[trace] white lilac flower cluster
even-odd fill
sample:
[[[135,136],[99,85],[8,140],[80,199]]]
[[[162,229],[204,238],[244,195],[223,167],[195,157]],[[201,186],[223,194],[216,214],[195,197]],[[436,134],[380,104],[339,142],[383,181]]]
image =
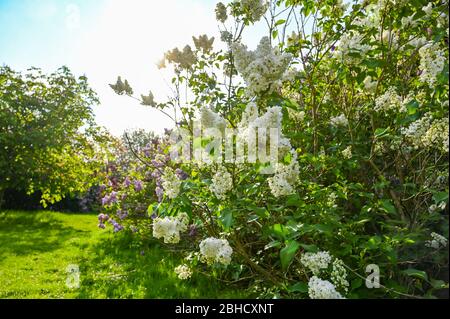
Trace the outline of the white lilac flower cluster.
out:
[[[164,58],[159,64],[160,69],[165,67],[165,61],[178,65],[181,69],[189,69],[195,64],[197,59],[192,49],[189,45],[186,45],[181,52],[177,47],[169,51],[164,54]]]
[[[281,112],[282,108],[278,106],[272,106],[274,107],[269,107],[266,112],[262,115],[253,119],[250,123],[249,121],[249,126],[255,128],[280,128],[281,126],[282,114]],[[254,116],[254,115],[253,111],[250,115],[250,116]]]
[[[353,155],[352,154],[352,146],[349,146],[347,147],[341,152],[343,157],[346,159],[351,159]]]
[[[378,0],[377,6],[379,10],[382,10],[387,8],[391,6],[393,7],[396,6],[401,8],[402,7],[410,0]]]
[[[207,263],[209,265],[216,263],[220,263],[226,265],[230,264],[233,251],[231,247],[226,239],[221,239],[210,237],[203,240],[199,245],[200,249],[200,260]]]
[[[164,171],[164,174],[161,179],[162,181],[162,186],[167,197],[171,199],[176,198],[180,192],[181,180],[180,180],[172,169],[168,167],[166,167]]]
[[[403,17],[402,17],[401,21],[402,27],[406,29],[407,28],[413,27],[417,25],[417,22],[415,18],[415,13],[409,16]]]
[[[337,206],[336,201],[338,197],[335,192],[332,192],[328,195],[327,200],[327,206],[331,208],[336,208]]]
[[[233,183],[231,174],[227,171],[225,167],[221,166],[217,169],[217,170],[212,179],[212,183],[210,187],[210,190],[214,193],[217,198],[222,200],[226,198],[226,194],[233,188]]]
[[[287,108],[288,114],[290,118],[297,122],[303,122],[305,118],[306,114],[304,111],[299,111],[289,108]]]
[[[209,37],[205,34],[202,34],[204,35],[200,35],[197,39],[194,35],[192,38],[195,46],[197,50],[201,50],[206,53],[212,50],[215,37],[207,38]]]
[[[182,213],[175,217],[168,217],[160,218],[158,217],[154,219],[153,224],[153,237],[158,238],[156,239],[164,238],[164,243],[170,243],[175,244],[180,241],[180,232],[186,231],[188,227],[189,219],[188,215],[186,213]]]
[[[183,264],[178,266],[174,269],[174,271],[177,275],[179,279],[184,280],[185,280],[189,279],[192,275],[192,271],[187,265]]]
[[[247,85],[247,93],[250,95],[257,95],[265,92],[270,93],[280,88],[283,82],[290,73],[286,71],[292,59],[292,55],[288,53],[282,53],[276,48],[272,48],[268,37],[263,37],[260,42],[255,51],[249,51],[245,45],[238,43],[233,44],[232,47],[236,69],[245,81]]]
[[[350,32],[346,33],[342,36],[338,45],[338,49],[335,51],[338,58],[342,60],[344,63],[351,64],[359,63],[361,61],[361,57],[365,56],[371,49],[371,46],[363,43],[364,41],[364,36],[358,32],[354,31],[355,32]]]
[[[322,270],[328,269],[333,257],[326,251],[320,251],[316,253],[307,252],[303,254],[299,262],[314,274],[310,279],[308,285],[308,294],[311,299],[343,299],[344,297],[336,290],[338,289],[346,293],[348,292],[349,283],[347,279],[347,272],[344,264],[342,260],[335,258],[332,264],[332,269],[330,275],[331,282],[327,280],[324,280],[318,277]]]
[[[224,43],[230,44],[232,42],[233,38],[233,34],[228,31],[220,31],[220,37],[221,41],[226,42]],[[230,68],[229,69],[229,64],[227,64],[227,71],[227,76],[229,76],[229,71],[228,71]]]
[[[420,147],[431,147],[436,146],[444,152],[449,152],[449,121],[448,117],[440,119],[433,119],[431,113],[426,113],[423,117],[410,124],[407,128],[403,128],[401,131],[405,137],[416,149]]]
[[[234,3],[239,5],[241,9],[245,12],[252,22],[256,22],[260,20],[267,10],[268,8],[268,1],[266,0],[235,0]]]
[[[323,269],[329,268],[328,267],[331,261],[331,257],[328,251],[320,251],[316,253],[306,252],[301,256],[300,263],[307,268],[315,275],[319,275],[320,271]]]
[[[367,91],[372,93],[376,90],[378,83],[377,81],[373,81],[371,76],[367,76],[364,80],[363,82],[364,86]]]
[[[245,128],[249,126],[254,120],[258,118],[259,115],[258,108],[257,104],[254,102],[249,102],[246,107],[242,115],[241,122],[240,120],[239,127],[241,128]]]
[[[392,4],[395,5],[403,5],[398,1],[380,1],[365,6],[365,12],[364,17],[357,17],[353,22],[354,25],[362,28],[371,29],[376,29],[378,30],[377,34],[380,34],[379,41],[383,42],[384,46],[389,46],[395,49],[399,48],[399,34],[398,34],[392,30],[383,30],[380,13],[384,11],[388,5]],[[401,18],[402,29],[410,28],[416,26],[418,22],[414,14]],[[408,44],[414,47],[419,47],[421,46],[420,42],[422,39],[413,38]],[[352,40],[356,43],[356,47],[358,47],[358,41],[362,39],[358,32],[356,35],[356,39]],[[366,46],[359,50],[366,54],[365,50],[370,49],[369,46]],[[352,62],[351,57],[349,62]],[[358,53],[358,50],[354,51]],[[353,57],[353,63],[355,60]],[[356,59],[357,62],[360,59]],[[347,37],[351,36],[346,35]]]
[[[268,129],[276,129],[278,144],[277,150],[279,158],[283,158],[290,152],[291,156],[291,161],[287,164],[275,162],[274,168],[274,175],[268,179],[269,186],[273,195],[277,197],[292,194],[295,190],[294,188],[298,180],[299,172],[299,166],[297,160],[297,155],[290,143],[289,139],[283,136],[281,129],[282,111],[281,107],[276,106],[268,108],[263,115],[259,116],[257,104],[250,102],[243,113],[242,118],[238,126],[238,141],[248,144],[248,149],[254,149],[256,146],[256,139],[252,140],[250,135],[256,136],[256,130],[261,128]],[[277,161],[278,158],[273,158],[269,160]],[[264,147],[267,145],[259,145]]]
[[[423,46],[427,43],[427,41],[425,37],[419,37],[411,35],[408,42],[407,41],[407,45],[409,45],[415,48],[419,48]]]
[[[310,278],[308,285],[308,294],[311,299],[344,299],[341,294],[337,291],[335,286],[330,282],[326,280],[323,280],[315,276]]]
[[[272,194],[276,197],[286,196],[295,193],[295,185],[297,184],[299,176],[299,165],[297,159],[297,154],[295,150],[291,150],[291,159],[289,164],[277,163],[275,166],[275,173],[272,177],[268,178],[269,187],[270,187]]]
[[[348,124],[348,120],[344,114],[340,114],[339,116],[333,117],[330,120],[330,124],[335,127],[342,126],[347,126]]]
[[[216,128],[220,130],[224,130],[226,126],[226,121],[217,113],[216,113],[207,107],[202,107],[200,110],[200,121],[203,128]]]
[[[425,246],[431,248],[437,249],[444,248],[447,246],[448,240],[443,236],[434,232],[432,232],[431,235],[431,240],[426,241]]]
[[[431,15],[433,10],[433,6],[432,2],[429,2],[427,6],[422,7],[422,9],[428,17],[429,16]]]
[[[384,45],[389,47],[395,50],[399,48],[399,35],[395,32],[391,30],[384,30],[381,34],[380,42],[381,41],[382,41]]]
[[[420,140],[422,136],[426,133],[431,124],[432,120],[432,115],[429,113],[427,113],[419,119],[413,122],[406,128],[402,128],[401,132],[405,137],[411,141],[413,145],[418,148],[421,144]]]
[[[216,16],[216,20],[223,23],[227,20],[228,16],[227,13],[227,9],[225,5],[221,2],[220,2],[216,4],[215,12]]]
[[[346,294],[348,291],[349,283],[347,279],[347,273],[346,269],[342,260],[336,258],[333,263],[332,265],[331,280],[336,287],[343,290]]]
[[[427,83],[430,88],[433,89],[437,79],[437,77],[442,71],[444,67],[445,63],[447,59],[443,50],[440,49],[438,43],[428,43],[419,49],[419,54],[421,59],[419,68],[421,69],[420,79],[423,83]]]
[[[283,136],[281,129],[282,111],[281,107],[276,106],[268,108],[264,114],[259,116],[258,108],[255,102],[250,102],[243,113],[242,118],[238,126],[238,142],[243,145],[247,144],[249,149],[255,149],[256,145],[256,139],[251,136],[255,137],[256,131],[261,128],[266,129],[276,129],[278,144],[278,154],[281,159],[290,151],[291,153],[291,160],[289,164],[276,163],[275,167],[275,175],[268,180],[271,189],[273,194],[278,197],[294,193],[294,187],[298,179],[299,171],[296,152],[293,150],[289,140]],[[219,199],[223,199],[227,191],[231,189],[232,185],[231,175],[221,169],[214,177],[212,182],[211,189]],[[223,130],[226,126],[224,119],[218,114],[207,108],[202,108],[200,115],[202,126],[209,128],[214,127]],[[236,154],[236,161],[243,164],[244,160],[237,157],[246,155],[242,154],[240,155]]]
[[[366,12],[363,17],[357,17],[353,22],[354,25],[367,28],[370,29],[380,26],[380,22],[381,18],[380,12],[378,4],[370,4],[365,7]]]
[[[258,108],[255,102],[251,102],[247,104],[245,111],[242,113],[242,118],[238,126],[238,138],[241,143],[243,142],[248,143],[250,149],[255,147],[257,145],[252,143],[256,143],[256,140],[252,141],[250,137],[251,135],[255,136],[257,129],[276,129],[276,137],[278,141],[278,149],[280,157],[284,157],[291,149],[290,140],[284,137],[281,130],[282,108],[278,106],[269,107],[263,115],[259,116]]]
[[[382,111],[386,112],[391,110],[403,112],[407,111],[405,103],[403,103],[403,99],[398,95],[395,88],[393,87],[389,87],[384,94],[381,95],[376,98],[374,110],[379,112]]]
[[[428,211],[430,214],[440,212],[444,210],[446,206],[446,202],[444,201],[443,201],[438,204],[432,204],[428,209]]]
[[[267,109],[266,113],[260,117],[256,118],[249,126],[255,129],[260,128],[276,129],[276,136],[278,140],[278,149],[280,157],[284,157],[292,148],[289,139],[285,137],[282,133],[281,125],[282,117],[282,108],[278,106],[274,106]]]
[[[438,145],[443,152],[449,153],[449,119],[450,118],[446,117],[441,119],[433,121],[430,127],[422,138],[422,143],[427,146]]]
[[[282,114],[282,108],[278,106],[274,106],[267,109],[266,113],[259,117],[254,118],[249,124],[248,127],[255,132],[258,128],[271,129],[276,129],[276,137],[278,141],[278,148],[279,154],[281,158],[285,156],[291,149],[291,145],[289,139],[283,136],[281,128]],[[254,113],[251,114],[254,116]]]
[[[447,37],[449,34],[449,17],[447,13],[443,12],[442,12],[438,15],[437,20],[437,26],[440,28],[446,28],[447,30]],[[448,2],[447,0],[446,5],[448,8]]]
[[[178,227],[181,233],[187,231],[189,224],[189,217],[187,213],[182,212],[177,215],[178,223],[179,223]]]

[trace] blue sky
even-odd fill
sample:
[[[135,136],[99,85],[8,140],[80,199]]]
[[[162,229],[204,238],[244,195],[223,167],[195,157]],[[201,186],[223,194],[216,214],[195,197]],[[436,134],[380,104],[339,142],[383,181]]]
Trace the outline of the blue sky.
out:
[[[0,0],[0,64],[6,64],[17,70],[24,70],[32,66],[39,67],[48,73],[65,64],[77,75],[86,74],[92,87],[99,95],[102,104],[95,108],[97,122],[117,135],[130,128],[143,128],[160,132],[172,123],[157,111],[141,106],[138,102],[123,96],[116,96],[108,86],[119,74],[128,79],[137,93],[147,93],[150,88],[157,99],[164,100],[170,93],[166,83],[170,79],[170,75],[157,69],[155,64],[162,57],[164,52],[177,46],[181,47],[188,43],[192,44],[191,36],[205,33],[218,39],[218,30],[214,12],[216,0],[167,0],[161,1],[135,0]],[[259,39],[255,35],[256,29],[247,33],[247,41],[250,47],[255,46]]]
[[[25,68],[32,64],[46,68],[52,68],[72,58],[71,53],[75,41],[81,37],[85,31],[94,25],[95,17],[100,11],[104,3],[104,0],[90,1],[79,1],[75,2],[67,0],[54,1],[50,0],[0,0],[0,39],[1,47],[0,52],[1,62],[9,64],[19,68]],[[81,24],[81,14],[83,14],[83,24]]]

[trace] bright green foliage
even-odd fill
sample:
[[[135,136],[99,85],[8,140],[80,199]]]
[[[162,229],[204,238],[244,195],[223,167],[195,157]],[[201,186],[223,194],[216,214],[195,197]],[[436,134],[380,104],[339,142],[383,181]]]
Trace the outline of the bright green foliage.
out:
[[[92,107],[98,103],[96,95],[89,87],[85,76],[75,78],[65,66],[47,76],[38,69],[30,69],[25,74],[17,73],[7,67],[0,67],[0,192],[7,188],[19,189],[32,193],[37,190],[42,191],[42,204],[57,202],[67,195],[82,192],[91,186],[94,172],[98,169],[102,154],[101,146],[105,139],[94,122]]]

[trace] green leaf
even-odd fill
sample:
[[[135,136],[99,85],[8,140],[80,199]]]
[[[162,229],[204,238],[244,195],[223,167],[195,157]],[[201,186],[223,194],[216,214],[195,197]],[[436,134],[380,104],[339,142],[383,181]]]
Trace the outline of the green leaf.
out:
[[[223,225],[226,230],[230,228],[232,226],[233,222],[233,215],[231,210],[229,209],[225,209],[223,210],[222,210],[220,218]]]
[[[357,278],[351,281],[351,287],[353,290],[358,288],[361,287],[363,282],[361,278]]]
[[[310,244],[312,245],[305,244],[301,244],[299,245],[307,251],[307,252],[311,252],[314,253],[319,251],[318,247],[316,245]]]
[[[437,192],[433,194],[433,199],[436,205],[443,201],[448,201],[449,196],[448,192]]]
[[[290,232],[289,231],[287,228],[280,224],[276,224],[271,227],[272,233],[275,236],[279,238],[284,239],[288,236]]]
[[[448,288],[448,284],[445,283],[445,282],[441,280],[436,280],[432,279],[431,278],[430,283],[434,289],[441,289]]]
[[[281,242],[277,240],[270,242],[269,244],[265,245],[264,249],[266,250],[274,247],[279,247],[281,246]]]
[[[296,292],[307,293],[308,291],[308,284],[304,282],[299,282],[289,287],[288,290],[290,292]]]
[[[382,241],[380,237],[381,236],[372,236],[367,242],[364,247],[370,250],[371,249],[375,249],[379,248],[379,244],[380,245]]]
[[[428,277],[426,272],[412,268],[411,268],[404,270],[401,272],[411,277],[413,277],[418,278],[423,280],[428,281]]]
[[[266,209],[262,207],[256,207],[254,208],[253,209],[253,213],[254,211],[256,215],[260,218],[266,218],[270,217],[270,215]]]
[[[377,128],[374,133],[376,138],[381,138],[383,136],[387,135],[389,131],[389,128]]]
[[[361,220],[360,220],[354,223],[354,224],[358,225],[368,223],[366,222],[370,222],[370,219],[363,219]]]
[[[375,68],[382,67],[385,63],[385,62],[381,60],[371,59],[366,59],[362,62],[370,68]]]
[[[296,194],[289,195],[287,196],[286,205],[287,206],[293,206],[300,207],[301,205],[301,200],[299,195],[295,193]]]
[[[286,22],[286,20],[282,19],[279,20],[275,23],[275,27],[280,25]]]
[[[294,110],[298,110],[300,107],[298,103],[293,99],[289,99],[289,98],[284,100],[284,104],[283,105]]]
[[[148,211],[148,215],[152,215],[154,211],[154,206],[155,205],[151,204],[148,206],[147,213]]]
[[[320,224],[314,224],[316,225],[312,225],[311,227],[321,233],[330,234],[332,233],[332,227],[328,225]]]
[[[272,38],[275,39],[276,38],[278,34],[278,30],[273,30],[272,33]]]
[[[289,241],[284,248],[280,250],[280,255],[281,263],[283,271],[286,271],[289,266],[293,260],[297,251],[298,250],[300,246],[298,242],[294,241]]]
[[[387,212],[391,214],[395,214],[396,213],[396,209],[394,205],[392,204],[390,200],[384,199],[386,200],[380,200],[380,203],[381,205],[386,211]]]
[[[416,114],[419,107],[419,103],[417,101],[413,100],[406,105],[408,112],[409,115],[414,115]]]

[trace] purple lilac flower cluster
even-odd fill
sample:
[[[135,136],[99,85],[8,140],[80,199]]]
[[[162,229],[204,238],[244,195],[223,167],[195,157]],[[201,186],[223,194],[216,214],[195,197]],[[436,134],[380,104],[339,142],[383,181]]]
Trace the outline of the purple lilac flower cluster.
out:
[[[132,182],[129,176],[127,176],[124,181],[123,184],[125,187],[126,188],[128,188],[132,183],[136,192],[141,192],[144,188],[144,183],[140,180],[135,180]]]
[[[118,219],[123,220],[128,216],[128,212],[127,211],[123,211],[120,209],[118,211],[117,209],[116,215],[120,218]]]
[[[98,209],[98,204],[100,203],[101,195],[101,191],[99,186],[93,186],[89,188],[87,192],[81,196],[78,203],[82,212],[94,211]]]
[[[116,191],[112,191],[108,196],[108,194],[103,197],[102,200],[102,206],[108,206],[114,204],[118,202],[117,193]]]
[[[99,228],[106,228],[106,223],[110,223],[114,228],[114,232],[120,232],[128,223],[132,232],[138,232],[137,224],[135,223],[135,219],[148,218],[147,208],[150,203],[155,200],[153,196],[147,196],[147,185],[155,183],[155,191],[158,201],[162,201],[164,193],[163,184],[163,176],[165,168],[169,166],[170,160],[170,155],[166,153],[170,138],[170,131],[166,131],[166,134],[161,137],[155,137],[144,147],[139,150],[141,158],[152,165],[143,165],[141,161],[130,161],[128,157],[122,157],[120,151],[115,161],[109,162],[106,166],[106,171],[107,179],[104,185],[100,186],[99,190],[103,197],[100,201],[106,212],[99,215]],[[178,179],[183,180],[188,179],[188,174],[178,167],[175,172]],[[191,235],[195,236],[196,230],[194,227],[191,231]],[[151,216],[152,220],[158,216],[155,213]]]
[[[108,222],[112,225],[113,225],[113,230],[115,233],[120,231],[124,229],[123,225],[122,225],[118,223],[112,218],[108,215],[102,213],[98,215],[98,220],[99,222],[98,227],[104,229],[105,229],[106,226],[105,223]]]
[[[170,158],[169,154],[164,154],[164,152],[158,143],[156,148],[157,152],[151,162],[154,168],[154,169],[150,176],[154,179],[156,184],[155,193],[157,197],[159,202],[161,202],[164,194],[164,190],[162,184],[162,177],[164,168],[169,164]],[[177,176],[180,180],[184,180],[188,178],[188,174],[178,167],[175,172]]]
[[[115,221],[115,220],[111,218],[110,217],[109,222],[112,224],[114,228],[113,230],[115,233],[120,231],[123,230],[124,227],[120,224]]]
[[[98,227],[103,229],[105,228],[105,224],[103,224],[109,220],[109,215],[101,213],[101,214],[98,215],[98,220],[99,222]]]

